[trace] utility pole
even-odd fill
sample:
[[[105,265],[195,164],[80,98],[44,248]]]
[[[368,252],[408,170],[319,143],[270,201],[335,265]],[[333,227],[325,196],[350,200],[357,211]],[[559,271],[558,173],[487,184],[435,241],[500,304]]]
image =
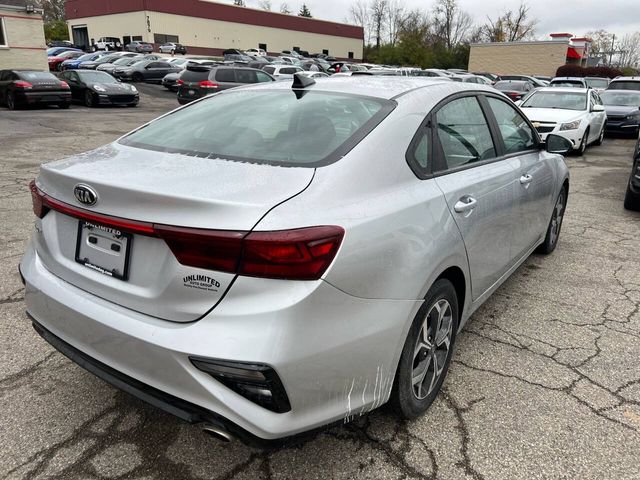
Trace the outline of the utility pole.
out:
[[[611,66],[612,62],[612,57],[614,53],[615,49],[614,50],[615,42],[615,34],[613,34],[612,38],[612,42],[609,59],[609,66]]]

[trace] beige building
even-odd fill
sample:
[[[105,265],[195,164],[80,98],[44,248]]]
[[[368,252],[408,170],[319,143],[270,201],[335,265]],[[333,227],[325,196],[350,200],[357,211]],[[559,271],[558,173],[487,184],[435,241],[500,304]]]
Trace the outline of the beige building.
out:
[[[39,9],[34,8],[34,3],[26,0],[0,0],[0,70],[14,68],[31,68],[39,70],[48,70],[42,13]]]
[[[284,50],[301,50],[313,53],[325,53],[337,58],[361,60],[363,52],[363,29],[356,26],[266,11],[203,0],[112,0],[108,1],[80,0],[66,0],[65,8],[71,38],[74,43],[89,48],[101,37],[119,37],[125,45],[131,41],[138,40],[154,43],[156,47],[168,41],[184,44],[190,54],[221,55],[225,49],[245,50],[251,48],[261,48],[272,54],[278,54]]]

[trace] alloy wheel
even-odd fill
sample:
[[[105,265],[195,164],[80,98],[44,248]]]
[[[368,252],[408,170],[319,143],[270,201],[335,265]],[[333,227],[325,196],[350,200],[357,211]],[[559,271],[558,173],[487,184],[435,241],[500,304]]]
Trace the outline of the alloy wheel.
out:
[[[563,190],[559,195],[554,209],[551,221],[551,225],[550,236],[551,244],[554,245],[557,241],[559,236],[563,218],[565,206],[564,201],[565,194]]]
[[[92,107],[94,103],[93,95],[91,91],[90,90],[86,90],[85,93],[85,105],[88,107]]]
[[[435,302],[429,311],[422,325],[414,347],[412,375],[412,388],[414,396],[419,400],[423,400],[434,390],[445,367],[451,344],[452,335],[453,315],[451,306],[447,300],[441,299]]]
[[[10,92],[7,94],[6,101],[7,106],[10,110],[14,110],[15,108],[15,100],[14,96],[12,92]]]
[[[587,147],[588,135],[588,131],[587,131],[582,138],[582,140],[579,149],[579,154],[582,155],[585,153]]]

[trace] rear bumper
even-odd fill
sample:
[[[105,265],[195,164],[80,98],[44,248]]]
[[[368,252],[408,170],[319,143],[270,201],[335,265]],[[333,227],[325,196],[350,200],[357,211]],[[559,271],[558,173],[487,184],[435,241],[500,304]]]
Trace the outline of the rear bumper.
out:
[[[31,243],[21,263],[21,270],[26,282],[26,309],[41,331],[45,330],[75,351],[82,353],[82,361],[106,366],[112,376],[124,375],[128,380],[113,384],[128,391],[122,384],[144,386],[136,389],[146,392],[148,388],[195,407],[196,413],[185,407],[190,414],[164,409],[191,422],[218,420],[230,433],[242,437],[244,431],[261,439],[269,440],[285,438],[370,411],[388,400],[398,360],[410,322],[422,302],[416,301],[369,300],[350,296],[324,282],[292,282],[239,277],[223,301],[201,320],[187,324],[169,322],[135,312],[87,293],[55,276],[45,269]],[[271,366],[279,375],[291,403],[291,412],[275,413],[259,406],[234,392],[191,364],[189,356],[259,363]],[[164,407],[147,398],[142,398],[157,406]]]
[[[41,103],[50,104],[71,103],[71,99],[72,99],[70,91],[54,91],[50,92],[16,92],[15,97],[17,103],[24,105],[31,105]]]

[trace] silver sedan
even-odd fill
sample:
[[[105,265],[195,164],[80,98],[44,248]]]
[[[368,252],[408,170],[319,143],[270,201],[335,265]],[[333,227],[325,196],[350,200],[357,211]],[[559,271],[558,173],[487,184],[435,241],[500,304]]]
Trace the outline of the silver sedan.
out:
[[[349,421],[389,401],[404,418],[418,417],[434,401],[447,372],[457,334],[471,315],[533,252],[551,253],[557,246],[569,188],[569,175],[561,154],[572,148],[565,139],[551,135],[544,146],[531,124],[507,98],[490,87],[432,79],[377,77],[314,79],[296,77],[294,83],[277,82],[224,91],[175,110],[97,150],[43,165],[31,188],[37,224],[20,268],[26,283],[26,307],[36,329],[53,346],[101,378],[224,439],[271,440],[290,436],[338,421]]]

